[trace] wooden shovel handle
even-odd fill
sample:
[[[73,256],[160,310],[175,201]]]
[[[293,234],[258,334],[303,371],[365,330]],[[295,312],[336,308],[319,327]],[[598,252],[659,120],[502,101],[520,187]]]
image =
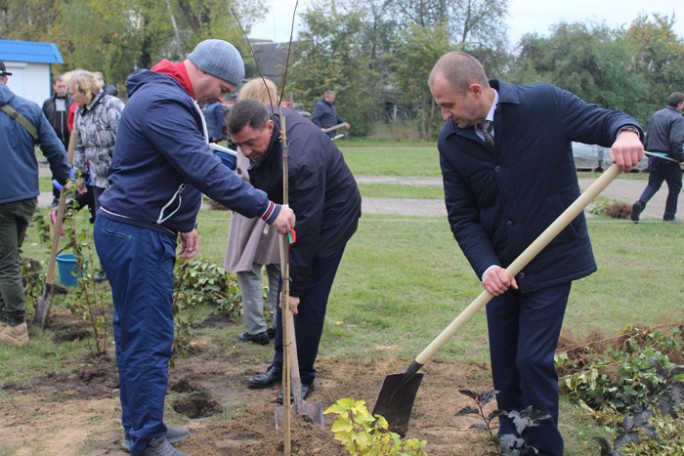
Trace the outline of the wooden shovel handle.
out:
[[[291,312],[287,312],[287,324],[291,342],[289,351],[290,369],[291,384],[292,394],[294,398],[295,410],[298,414],[302,407],[302,397],[300,372],[299,370],[296,335],[293,316]]]
[[[46,284],[53,284],[57,253],[59,249],[59,243],[65,210],[67,191],[63,186],[59,199],[56,217],[54,223],[54,232],[52,241],[47,273],[46,276]],[[73,130],[70,135],[67,152],[67,161],[70,167],[72,165],[78,134],[77,130]]]
[[[513,278],[526,266],[564,229],[582,212],[587,205],[611,183],[621,172],[617,164],[613,164],[589,187],[543,232],[509,265],[506,271],[508,277]],[[479,311],[483,307],[494,297],[485,290],[458,315],[421,353],[415,359],[421,366],[433,359],[439,349]]]

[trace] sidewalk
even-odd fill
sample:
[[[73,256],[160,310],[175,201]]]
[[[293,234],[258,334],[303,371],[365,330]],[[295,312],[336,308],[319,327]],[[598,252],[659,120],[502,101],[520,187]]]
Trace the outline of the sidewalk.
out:
[[[363,213],[374,214],[429,216],[446,216],[446,211],[443,200],[394,199],[380,198],[363,198]],[[646,185],[646,181],[621,178],[618,177],[602,192],[601,196],[626,203],[631,206],[640,196]],[[424,186],[428,185],[442,187],[442,178],[378,176],[357,176],[357,183],[379,183],[408,186]],[[662,220],[667,194],[667,187],[664,183],[660,190],[651,200],[641,215],[641,220],[650,220],[657,221]],[[579,182],[582,192],[593,183],[596,179],[580,177]],[[678,204],[678,214],[680,219],[684,214],[684,199],[680,197]]]
[[[424,217],[446,217],[446,211],[443,199],[426,200],[421,199],[367,198],[363,198],[362,212],[366,214],[379,214]],[[620,178],[619,177],[604,190],[601,196],[623,202],[630,205],[638,199],[646,185],[646,181]],[[442,179],[435,177],[405,177],[383,176],[357,176],[357,182],[361,184],[379,183],[406,186],[442,186]],[[667,194],[667,187],[665,183],[652,199],[641,215],[641,219],[656,221],[662,220]],[[39,207],[49,207],[52,200],[52,194],[44,191],[39,197]],[[580,173],[579,183],[581,190],[586,189],[596,179],[588,178],[582,178]],[[678,207],[679,218],[684,218],[684,197],[680,197]],[[50,169],[44,164],[40,164],[40,176],[50,176]]]

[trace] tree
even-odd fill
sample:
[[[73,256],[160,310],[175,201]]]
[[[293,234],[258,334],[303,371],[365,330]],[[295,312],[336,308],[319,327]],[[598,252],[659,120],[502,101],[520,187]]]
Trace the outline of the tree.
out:
[[[401,96],[400,101],[405,106],[409,106],[417,119],[417,126],[420,137],[424,139],[431,139],[435,137],[442,123],[439,110],[434,103],[427,84],[427,80],[429,73],[436,62],[442,55],[453,48],[445,25],[430,29],[415,25],[402,32],[395,58],[390,61],[392,79],[400,89]]]
[[[670,18],[655,14],[650,21],[647,15],[639,15],[636,20],[632,22],[627,32],[627,37],[633,57],[635,71],[642,75],[648,86],[642,95],[639,117],[645,121],[656,110],[664,106],[670,93],[684,90],[684,42],[674,33],[673,28],[675,22],[674,15]]]
[[[35,41],[53,41],[52,36],[54,32],[54,23],[62,1],[60,0],[27,0],[23,1],[9,0],[0,0],[0,35],[1,39]]]
[[[308,106],[312,106],[325,90],[333,90],[337,93],[336,102],[338,112],[351,123],[355,134],[363,135],[372,121],[377,115],[378,105],[378,94],[375,90],[378,72],[373,69],[368,50],[364,45],[363,34],[366,31],[363,12],[348,12],[338,9],[335,1],[323,1],[312,6],[303,14],[304,30],[300,32],[297,46],[293,54],[289,71],[289,87],[296,92],[299,99]]]
[[[0,0],[0,34],[3,38],[38,41],[51,41],[56,43],[65,62],[64,68],[56,68],[58,72],[78,67],[103,73],[106,80],[121,87],[129,74],[136,69],[150,67],[163,58],[179,61],[183,59],[199,41],[210,37],[224,39],[243,49],[246,55],[247,46],[237,22],[232,13],[233,8],[249,33],[249,25],[265,14],[265,0],[28,0],[24,2],[8,0]]]
[[[585,100],[606,108],[622,110],[638,117],[638,106],[647,88],[643,76],[634,71],[634,59],[624,33],[619,30],[612,30],[604,25],[589,25],[581,23],[566,23],[562,22],[553,26],[551,36],[542,39],[536,35],[527,35],[523,38],[521,52],[513,70],[508,76],[512,82],[521,82],[526,83],[544,81],[552,83],[579,96]]]

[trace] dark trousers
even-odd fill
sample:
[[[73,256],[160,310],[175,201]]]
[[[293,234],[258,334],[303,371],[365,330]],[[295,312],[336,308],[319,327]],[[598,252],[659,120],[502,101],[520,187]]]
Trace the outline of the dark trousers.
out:
[[[531,405],[535,411],[543,411],[550,415],[549,419],[541,421],[539,426],[525,430],[521,436],[544,456],[563,456],[563,441],[558,428],[559,399],[558,378],[554,363],[554,356],[560,333],[571,285],[569,283],[525,294],[513,290],[495,298],[487,305],[487,313],[493,380],[495,389],[500,392],[497,396],[498,408],[509,412],[515,410],[520,411]],[[500,417],[499,435],[510,434],[518,435],[513,423],[508,417]]]
[[[25,292],[21,276],[19,250],[25,237],[27,229],[32,219],[37,203],[37,198],[0,204],[0,320],[12,326],[22,324],[25,320]]]
[[[664,181],[667,183],[668,189],[665,211],[663,215],[663,220],[674,220],[677,209],[678,196],[682,188],[682,171],[679,164],[659,158],[649,157],[649,177],[647,186],[644,190],[638,202],[642,210],[659,189]]]
[[[168,368],[174,335],[173,304],[173,269],[175,262],[176,238],[172,235],[148,228],[144,228],[111,220],[99,213],[96,220],[94,230],[95,245],[103,268],[110,282],[114,304],[113,330],[120,385],[120,395],[122,419],[125,435],[131,440],[131,455],[138,456],[146,449],[149,440],[165,435],[167,429],[163,421],[164,403],[168,381]]]
[[[297,351],[301,380],[303,384],[311,384],[314,380],[316,373],[314,366],[323,329],[329,294],[344,251],[344,247],[331,258],[314,260],[311,267],[305,290],[300,298],[298,313],[294,318],[294,323],[296,335]],[[283,367],[283,354],[282,343],[283,339],[282,330],[281,310],[279,305],[276,309],[276,318],[275,355],[272,364],[277,367]]]

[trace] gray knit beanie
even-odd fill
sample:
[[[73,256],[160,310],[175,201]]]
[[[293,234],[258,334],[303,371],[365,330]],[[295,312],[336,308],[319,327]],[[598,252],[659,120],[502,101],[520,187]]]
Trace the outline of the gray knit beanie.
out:
[[[208,39],[198,44],[188,56],[189,60],[200,69],[207,73],[234,85],[237,85],[241,83],[245,73],[243,60],[238,50],[231,44],[225,41],[217,39]]]

